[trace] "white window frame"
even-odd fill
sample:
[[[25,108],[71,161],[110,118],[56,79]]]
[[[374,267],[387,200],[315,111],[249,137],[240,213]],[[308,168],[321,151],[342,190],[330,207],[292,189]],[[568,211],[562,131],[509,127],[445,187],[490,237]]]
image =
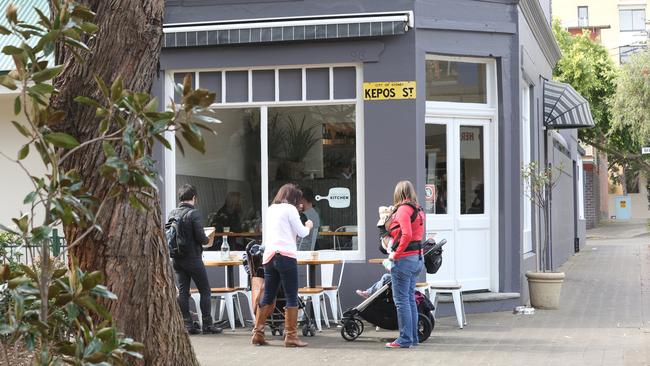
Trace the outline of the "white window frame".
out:
[[[486,169],[485,178],[490,180],[493,188],[490,192],[485,191],[485,197],[490,197],[491,243],[490,253],[491,279],[489,291],[498,292],[499,288],[499,208],[498,192],[500,185],[498,174],[499,169],[498,152],[499,141],[498,136],[498,92],[496,59],[490,58],[455,56],[440,55],[433,53],[427,53],[425,60],[453,61],[469,63],[480,63],[486,65],[486,103],[473,103],[425,101],[425,113],[426,119],[452,118],[468,120],[477,119],[489,119],[490,123],[486,130],[486,135],[491,136],[490,154],[493,158],[493,169]],[[451,146],[450,130],[448,126],[447,147]],[[436,215],[446,219],[452,219],[449,210],[445,215]],[[448,195],[453,193],[449,191],[452,179],[448,178]],[[450,153],[448,150],[448,159]]]
[[[364,126],[363,95],[362,89],[363,75],[362,63],[342,63],[338,64],[319,64],[224,68],[176,69],[165,71],[165,101],[169,101],[174,95],[174,73],[192,73],[197,85],[200,87],[199,72],[221,72],[221,89],[220,101],[211,105],[212,109],[260,108],[261,180],[262,218],[266,216],[269,200],[268,183],[268,147],[267,143],[268,131],[268,108],[329,105],[355,105],[355,126],[357,195],[356,200],[357,207],[358,249],[354,251],[320,251],[320,258],[325,259],[332,258],[350,260],[365,260],[366,256],[365,203],[365,191],[361,188],[365,186]],[[166,137],[172,146],[171,150],[166,149],[164,154],[165,180],[165,206],[169,210],[176,206],[175,188],[176,184],[176,164],[175,141],[173,132],[167,132]],[[313,68],[329,68],[329,98],[322,100],[306,100],[306,70]],[[293,101],[279,101],[279,71],[284,69],[302,69],[302,99]],[[251,72],[258,70],[274,70],[275,76],[275,101],[257,102],[253,101]],[[333,69],[340,67],[354,67],[356,72],[356,99],[334,99],[333,80]],[[248,81],[248,102],[226,102],[226,72],[232,71],[247,71],[249,76]],[[204,259],[219,259],[220,253],[216,251],[203,252]],[[309,252],[297,252],[300,259],[311,257]],[[239,255],[244,252],[232,252]],[[262,220],[263,226],[267,220]],[[163,214],[168,215],[168,211]]]
[[[579,220],[585,220],[584,196],[584,167],[582,157],[579,157],[577,161],[578,169],[578,183],[577,181],[578,187],[578,216]]]
[[[522,84],[521,89],[521,139],[522,143],[521,160],[521,165],[526,166],[532,161],[531,156],[531,103],[530,99],[531,95],[530,91],[531,87],[527,84]],[[526,254],[533,252],[532,227],[532,203],[529,197],[528,186],[522,179],[523,222],[522,223],[522,253]]]
[[[496,89],[496,63],[495,59],[485,58],[446,56],[433,54],[427,54],[425,60],[447,61],[456,62],[482,64],[486,64],[486,103],[443,102],[437,101],[426,101],[427,110],[431,109],[436,111],[447,110],[456,111],[460,109],[468,111],[470,115],[477,112],[477,116],[483,116],[488,112],[490,113],[496,110],[497,102],[497,93],[492,91]],[[425,91],[425,99],[426,97],[426,89]]]

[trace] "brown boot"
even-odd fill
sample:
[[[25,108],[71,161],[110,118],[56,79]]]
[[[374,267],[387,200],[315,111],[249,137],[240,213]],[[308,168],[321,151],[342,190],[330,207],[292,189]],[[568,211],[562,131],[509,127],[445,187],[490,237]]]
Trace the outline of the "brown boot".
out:
[[[265,340],[264,331],[265,323],[267,319],[273,311],[275,307],[275,303],[262,306],[258,306],[255,318],[255,324],[253,330],[253,335],[251,340],[252,344],[261,346],[270,344]]]
[[[297,333],[297,327],[298,307],[286,307],[285,310],[285,324],[284,333],[285,337],[284,341],[285,347],[304,347],[308,345],[308,343],[302,341],[298,338]]]

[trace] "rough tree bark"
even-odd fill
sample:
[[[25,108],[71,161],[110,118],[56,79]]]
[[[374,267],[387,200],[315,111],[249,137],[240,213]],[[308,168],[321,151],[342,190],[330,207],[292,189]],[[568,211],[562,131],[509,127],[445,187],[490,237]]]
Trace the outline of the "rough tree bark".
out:
[[[177,305],[173,274],[161,229],[160,200],[156,193],[156,199],[148,202],[152,208],[149,212],[141,212],[130,206],[126,197],[112,200],[97,219],[104,231],[87,237],[80,246],[73,248],[70,253],[84,270],[100,270],[104,272],[108,288],[119,297],[116,301],[105,302],[114,318],[119,329],[127,335],[145,344],[145,361],[138,364],[155,365],[198,365]],[[64,70],[54,83],[61,93],[53,100],[55,108],[64,110],[67,115],[65,124],[54,127],[72,135],[82,142],[97,136],[97,124],[94,117],[94,111],[73,101],[78,94],[100,99],[100,93],[93,79],[95,73],[109,84],[119,76],[123,76],[125,89],[150,92],[153,78],[157,76],[157,70],[162,39],[162,26],[164,0],[84,0],[97,15],[95,21],[100,30],[88,44],[92,52],[84,64],[78,64],[70,54],[58,54],[57,58],[65,63]],[[82,175],[85,184],[98,198],[103,198],[110,189],[100,175],[98,168],[102,162],[101,145],[94,145],[82,150],[67,162],[67,169],[76,168]],[[81,233],[75,227],[64,227],[67,241],[72,241]]]

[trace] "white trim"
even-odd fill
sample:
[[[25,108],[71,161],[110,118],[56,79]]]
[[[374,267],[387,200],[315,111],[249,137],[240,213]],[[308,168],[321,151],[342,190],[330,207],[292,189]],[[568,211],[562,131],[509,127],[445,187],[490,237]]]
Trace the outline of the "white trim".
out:
[[[175,165],[176,161],[175,157],[176,149],[176,145],[174,137],[174,132],[166,131],[164,137],[170,144],[172,148],[170,149],[164,149],[163,158],[164,156],[164,176],[165,196],[161,198],[165,201],[166,212],[163,212],[165,223],[172,208],[176,207],[176,199],[175,195],[176,191],[176,170]],[[172,102],[174,97],[174,73],[167,71],[164,75],[165,100],[170,95]]]
[[[263,105],[260,109],[260,141],[261,149],[260,147],[261,159],[261,190],[262,226],[262,233],[266,232],[266,220],[263,220],[266,214],[270,200],[269,198],[268,177],[268,107]]]
[[[433,54],[426,54],[425,60],[445,61],[482,64],[486,64],[486,103],[472,103],[452,102],[426,101],[426,108],[438,111],[447,109],[452,110],[461,110],[484,111],[496,109],[498,96],[496,92],[490,92],[496,89],[497,84],[496,65],[496,60],[492,58],[462,57],[458,56],[449,56]],[[426,84],[425,91],[426,93]]]
[[[274,71],[275,85],[274,83],[275,96],[274,100],[275,102],[279,102],[280,100],[280,93],[279,84],[280,86],[279,77],[279,69],[276,68]]]
[[[521,166],[527,166],[532,160],[532,151],[531,130],[532,132],[531,119],[530,86],[526,83],[522,83],[520,96],[521,116],[520,120],[521,134]],[[533,234],[532,229],[533,225],[532,216],[533,207],[527,191],[527,185],[522,178],[522,201],[523,205],[522,220],[522,254],[533,252]]]
[[[578,220],[585,220],[584,196],[584,170],[583,161],[580,156],[577,161],[578,177]]]
[[[248,102],[251,103],[253,102],[253,70],[250,70],[249,68],[247,76],[248,78],[247,82],[248,92]]]
[[[206,31],[217,30],[240,29],[263,28],[275,27],[323,25],[334,24],[368,23],[375,22],[400,21],[406,22],[410,28],[414,28],[414,22],[413,11],[398,11],[394,12],[354,13],[345,14],[325,15],[302,16],[298,18],[294,17],[281,17],[249,19],[244,19],[233,21],[205,22],[168,23],[163,25],[163,33],[169,33],[196,31]]]
[[[357,198],[357,203],[358,251],[352,253],[359,253],[356,255],[348,255],[345,259],[354,260],[366,260],[366,247],[368,244],[365,239],[366,237],[366,223],[365,201],[366,203],[365,189],[366,185],[365,180],[365,126],[363,92],[363,68],[360,66],[356,66],[356,79],[357,83],[356,87],[355,130],[356,136],[355,140],[356,146],[356,158]]]
[[[226,72],[225,70],[222,70],[220,71],[221,79],[221,104],[226,104]]]
[[[301,99],[302,101],[306,101],[307,99],[307,88],[306,83],[307,85],[306,76],[306,68],[303,67],[301,70]]]
[[[334,82],[333,67],[329,67],[328,69],[329,85],[329,98],[330,100],[334,100]]]

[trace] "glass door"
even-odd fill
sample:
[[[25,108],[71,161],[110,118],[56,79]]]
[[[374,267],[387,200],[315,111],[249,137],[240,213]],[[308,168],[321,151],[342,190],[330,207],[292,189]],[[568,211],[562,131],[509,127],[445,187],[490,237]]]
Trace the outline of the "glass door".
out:
[[[436,240],[447,239],[448,243],[443,253],[443,265],[438,273],[430,276],[429,281],[443,281],[456,280],[462,283],[465,290],[490,289],[492,250],[491,204],[492,198],[491,171],[492,167],[489,146],[489,120],[476,120],[453,118],[428,118],[425,128],[426,163],[425,209],[427,214],[427,236],[433,236]]]

